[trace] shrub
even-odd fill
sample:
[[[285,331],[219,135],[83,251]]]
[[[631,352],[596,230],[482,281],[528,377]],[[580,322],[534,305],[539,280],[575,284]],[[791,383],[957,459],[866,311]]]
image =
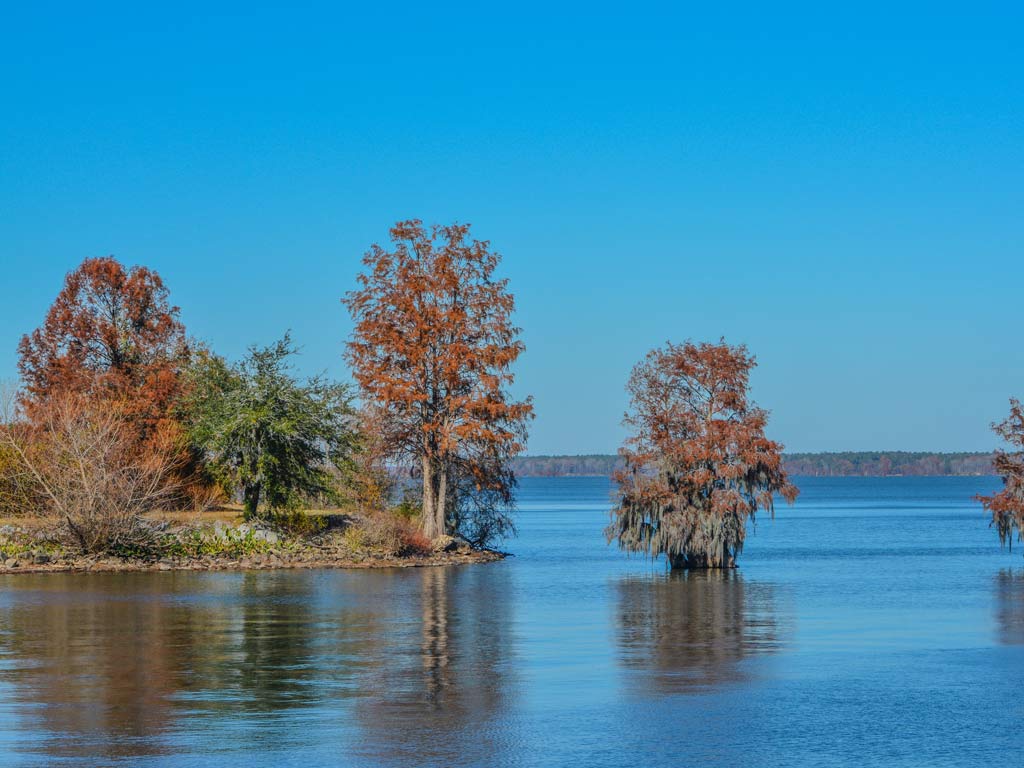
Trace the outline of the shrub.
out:
[[[427,554],[432,551],[431,540],[420,531],[416,523],[390,511],[373,513],[347,529],[344,535],[346,545],[354,551],[368,550],[386,556],[401,556]]]
[[[325,530],[327,526],[327,519],[322,515],[311,515],[298,509],[279,511],[271,514],[269,521],[272,527],[286,535],[295,536],[312,536]]]
[[[377,512],[365,517],[360,524],[361,534],[360,540],[363,548],[378,551],[385,554],[397,554],[401,551],[404,541],[403,535],[405,526],[403,521],[389,512]]]
[[[137,434],[121,402],[93,400],[70,394],[54,397],[33,407],[33,424],[7,421],[0,430],[0,443],[15,459],[28,490],[28,512],[54,521],[56,531],[68,545],[88,554],[151,544],[156,532],[141,516],[169,499],[176,493],[180,453],[171,432],[164,434],[158,430],[147,442],[147,451],[140,452]]]
[[[269,552],[272,546],[264,539],[258,538],[254,530],[242,531],[227,527],[221,532],[192,529],[178,534],[174,543],[171,547],[170,553],[177,556],[192,557],[218,557],[239,558]]]
[[[346,547],[352,552],[361,552],[366,546],[364,530],[361,526],[351,525],[345,529],[342,537]]]
[[[432,553],[433,549],[432,541],[420,530],[416,526],[405,530],[403,534],[402,548],[399,554],[406,555],[428,555]]]

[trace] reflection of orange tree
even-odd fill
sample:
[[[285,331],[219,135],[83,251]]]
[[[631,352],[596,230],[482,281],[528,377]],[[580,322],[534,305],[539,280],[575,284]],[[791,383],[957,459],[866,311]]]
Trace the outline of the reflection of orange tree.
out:
[[[493,761],[501,746],[489,737],[488,723],[500,716],[513,692],[513,681],[508,679],[506,662],[511,644],[508,582],[495,569],[421,568],[406,577],[417,581],[418,596],[407,609],[412,616],[418,607],[418,623],[405,632],[390,632],[382,636],[386,645],[378,650],[379,657],[386,660],[387,676],[373,678],[374,689],[357,703],[365,744],[382,745],[371,757],[379,762],[410,759],[415,763],[442,761],[457,765]],[[398,617],[398,626],[407,625],[406,617]]]
[[[39,746],[49,757],[102,756],[113,758],[161,753],[160,736],[172,721],[169,695],[181,687],[190,648],[175,641],[173,627],[181,621],[187,609],[160,601],[155,580],[123,575],[112,577],[97,574],[85,579],[79,574],[48,574],[39,576],[21,576],[19,586],[41,591],[39,596],[4,613],[0,645],[10,661],[8,675],[15,705],[26,719],[40,721],[36,731],[53,735],[52,740],[39,742]]]
[[[994,579],[995,609],[998,638],[1001,643],[1009,645],[1024,645],[1024,570],[1005,569],[998,572]]]
[[[12,699],[19,715],[37,724],[32,730],[49,736],[36,747],[50,757],[137,757],[165,752],[164,738],[182,725],[175,718],[275,713],[283,715],[356,690],[355,679],[370,656],[380,629],[375,618],[364,613],[330,611],[330,621],[319,621],[309,575],[283,573],[233,575],[211,583],[207,574],[174,573],[158,579],[152,574],[54,574],[18,576],[18,587],[40,592],[0,613],[0,651],[7,656]],[[198,590],[199,601],[181,601],[174,595]],[[282,734],[277,730],[275,747],[281,747]],[[306,740],[307,733],[294,733],[295,740]],[[210,584],[222,584],[222,595]]]
[[[617,584],[617,632],[622,665],[648,675],[655,690],[664,693],[694,691],[726,683],[742,681],[747,674],[741,662],[748,657],[775,651],[784,642],[775,615],[773,591],[771,585],[746,583],[739,574],[731,571],[711,570],[679,573],[647,578],[627,578]]]

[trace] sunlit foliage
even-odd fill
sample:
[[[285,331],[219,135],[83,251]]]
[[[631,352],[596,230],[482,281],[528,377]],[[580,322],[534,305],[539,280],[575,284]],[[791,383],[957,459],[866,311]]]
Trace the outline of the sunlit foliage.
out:
[[[130,410],[126,415],[145,435],[151,432],[162,421],[168,419],[180,386],[180,372],[188,357],[184,326],[179,319],[179,308],[170,304],[168,290],[157,272],[141,266],[126,268],[112,257],[88,258],[65,278],[64,286],[49,309],[42,326],[22,338],[19,347],[19,366],[30,416],[32,407],[56,394],[74,393],[95,398],[107,397],[119,400]]]
[[[515,303],[506,281],[493,276],[501,258],[485,242],[471,239],[469,225],[425,226],[418,220],[400,222],[391,229],[391,250],[375,244],[365,256],[359,287],[343,298],[356,324],[346,354],[391,461],[412,465],[422,478],[422,522],[425,535],[433,539],[449,531],[462,531],[479,540],[509,531],[514,477],[507,462],[522,449],[532,408],[530,401],[515,401],[507,391],[514,378],[510,368],[524,349],[511,318]]]

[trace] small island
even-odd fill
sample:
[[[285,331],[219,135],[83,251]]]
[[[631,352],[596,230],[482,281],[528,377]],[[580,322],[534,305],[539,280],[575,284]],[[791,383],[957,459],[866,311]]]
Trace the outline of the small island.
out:
[[[310,524],[306,531],[283,531],[267,525],[245,523],[240,510],[224,509],[198,516],[156,515],[140,524],[149,529],[149,545],[87,553],[64,544],[46,528],[9,522],[0,526],[0,573],[54,572],[254,570],[292,568],[377,568],[414,567],[493,562],[507,556],[502,551],[474,546],[461,537],[445,536],[426,543],[398,519],[366,518],[326,512],[306,512]]]
[[[491,546],[511,532],[516,479],[510,460],[523,450],[532,404],[510,397],[511,367],[524,348],[511,321],[514,303],[505,281],[494,276],[501,259],[486,242],[471,238],[469,225],[431,226],[410,219],[391,228],[389,247],[371,246],[357,288],[342,299],[354,323],[345,353],[356,387],[321,376],[299,377],[292,368],[299,349],[288,335],[233,362],[187,333],[161,276],[145,266],[126,267],[112,257],[89,258],[68,274],[42,325],[22,338],[18,348],[21,383],[0,398],[0,572],[342,567],[399,567],[489,562],[505,556]]]

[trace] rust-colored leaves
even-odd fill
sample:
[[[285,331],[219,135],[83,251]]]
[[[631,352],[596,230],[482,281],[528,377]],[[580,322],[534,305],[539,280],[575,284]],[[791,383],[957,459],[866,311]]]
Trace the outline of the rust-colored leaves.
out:
[[[731,567],[744,542],[746,521],[761,509],[773,514],[775,493],[792,502],[799,493],[782,468],[782,446],[764,436],[768,413],[747,400],[749,372],[756,364],[744,346],[731,346],[722,341],[716,344],[670,344],[651,352],[634,368],[627,387],[632,403],[624,423],[633,431],[621,450],[626,467],[617,473],[618,497],[607,534],[625,549],[654,555],[665,554],[674,567]]]
[[[515,303],[505,281],[494,276],[500,258],[485,241],[471,239],[468,225],[425,227],[419,220],[399,222],[391,230],[391,250],[376,245],[365,255],[358,288],[342,299],[356,321],[346,356],[391,457],[408,460],[421,471],[424,482],[424,529],[430,537],[442,534],[459,514],[452,506],[467,496],[456,485],[471,478],[474,488],[484,467],[494,468],[496,472],[483,472],[508,493],[511,478],[504,461],[522,450],[532,409],[531,401],[515,401],[506,389],[513,380],[511,367],[524,349],[511,318]]]
[[[1017,399],[1010,399],[1010,415],[1003,422],[993,425],[993,430],[1008,443],[1019,450],[1013,451],[997,450],[994,462],[995,469],[1003,477],[1004,487],[1000,492],[989,496],[982,496],[978,498],[992,514],[992,524],[997,530],[1001,544],[1012,545],[1013,534],[1015,529],[1018,539],[1024,535],[1024,407]]]

